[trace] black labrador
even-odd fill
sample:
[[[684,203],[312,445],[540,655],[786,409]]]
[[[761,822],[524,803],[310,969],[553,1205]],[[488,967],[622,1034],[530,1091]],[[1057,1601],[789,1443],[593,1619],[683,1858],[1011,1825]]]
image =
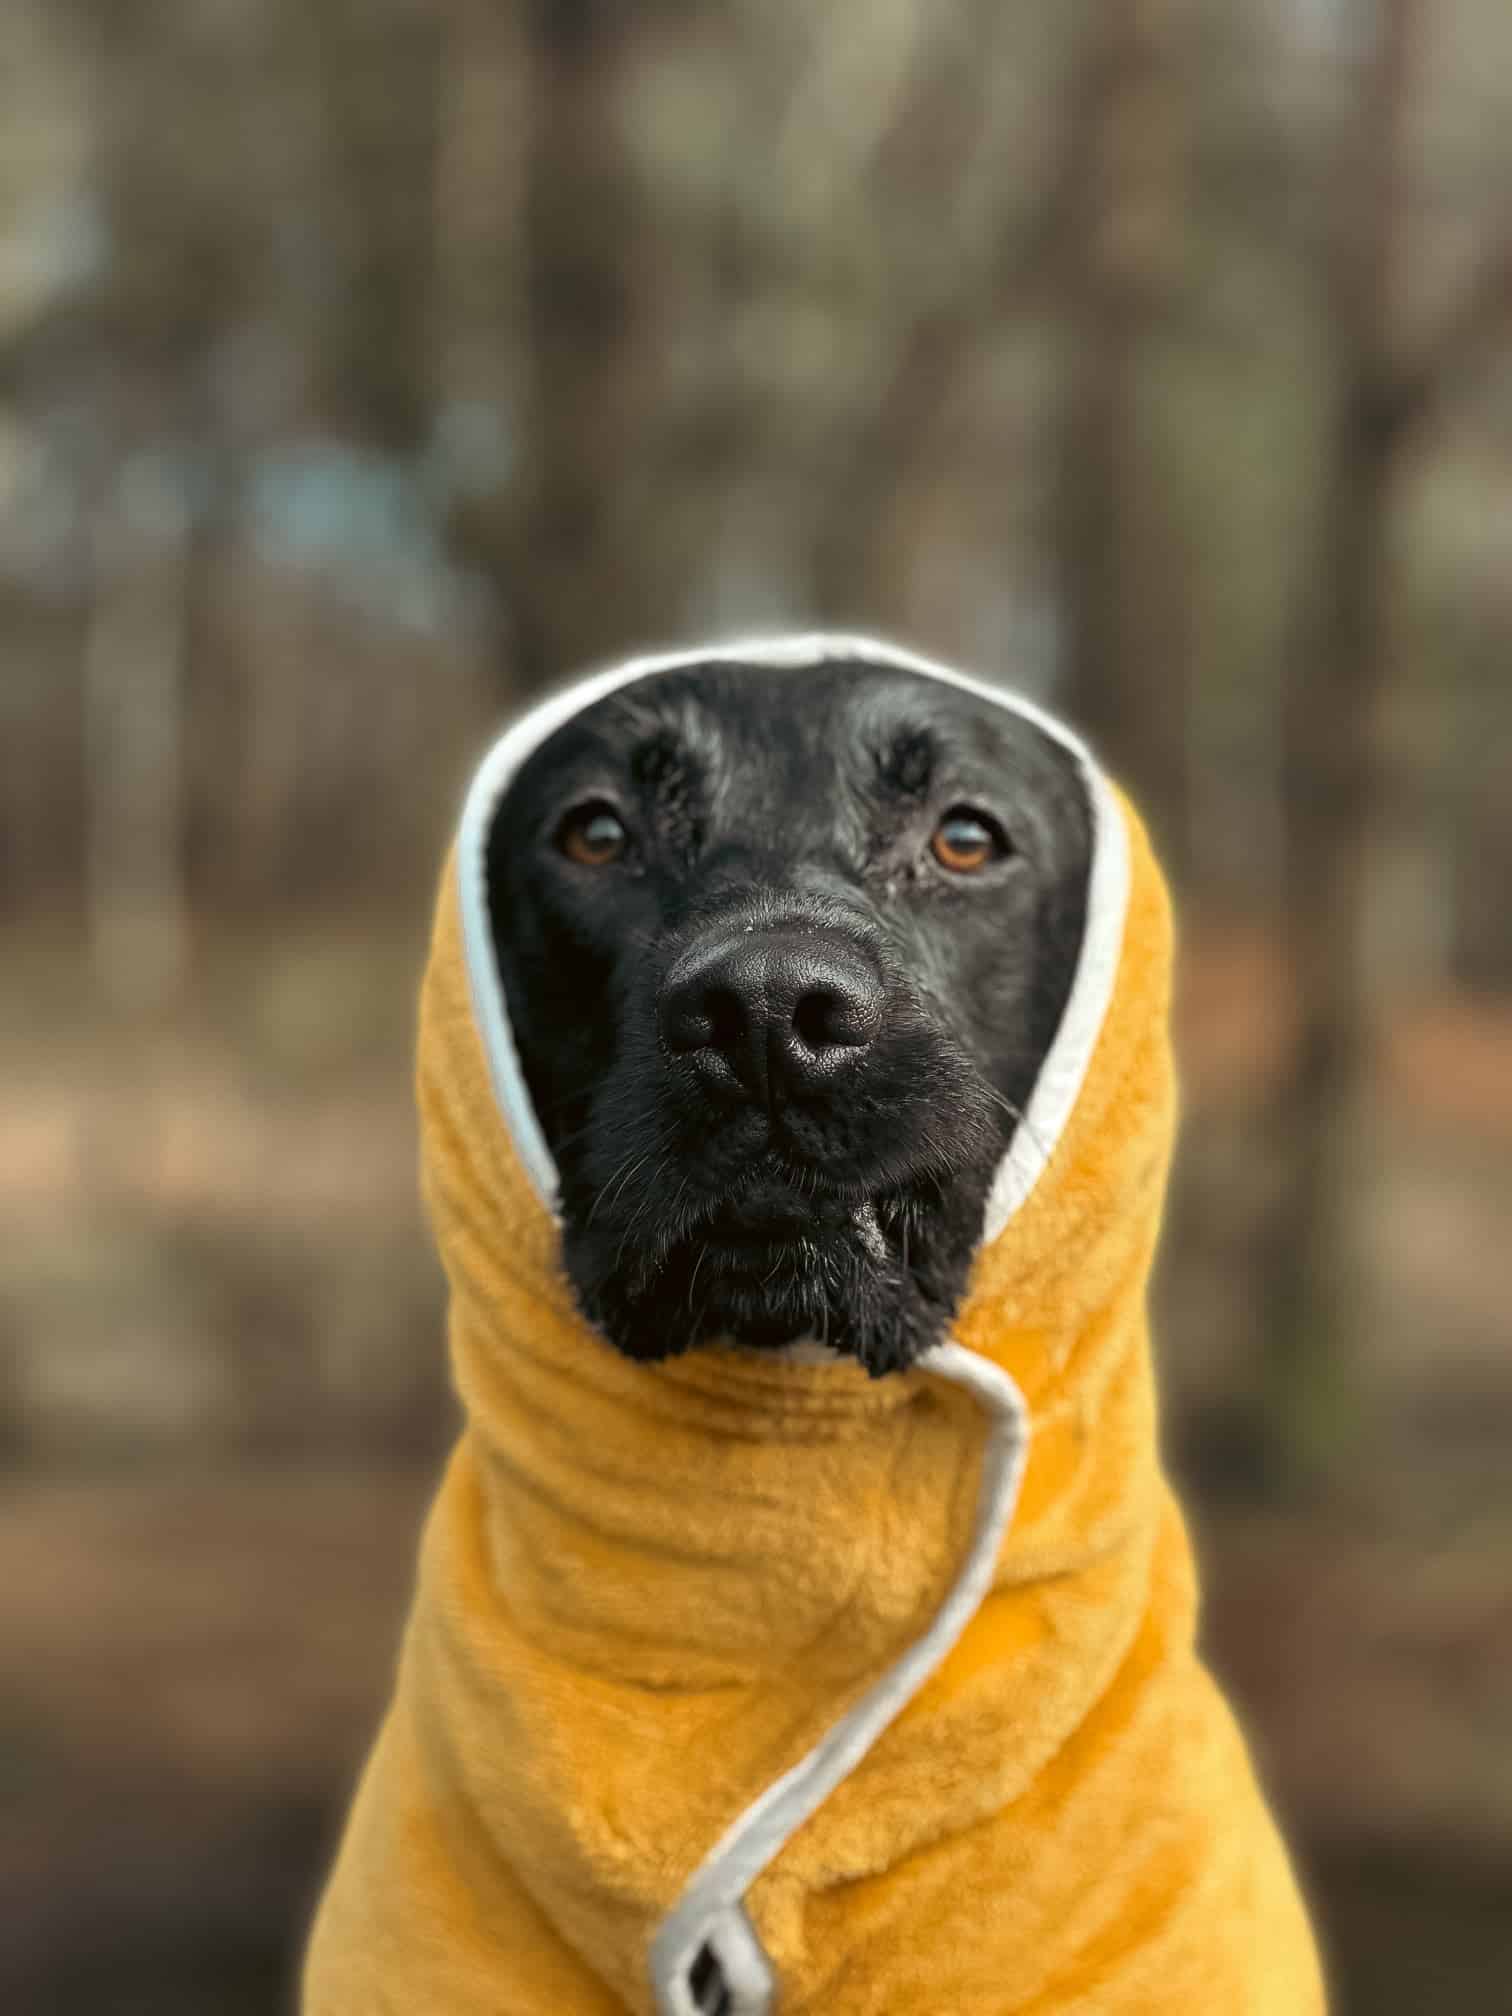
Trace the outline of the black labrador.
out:
[[[962,1294],[993,1174],[1014,1133],[1065,1004],[1084,928],[1091,817],[1074,758],[1034,724],[991,701],[909,671],[851,663],[797,671],[723,663],[655,675],[610,694],[558,729],[522,766],[489,838],[489,892],[501,977],[532,1103],[559,1170],[565,1265],[584,1312],[625,1354],[650,1361],[717,1338],[762,1348],[809,1338],[856,1357],[874,1376],[907,1366],[940,1338]]]

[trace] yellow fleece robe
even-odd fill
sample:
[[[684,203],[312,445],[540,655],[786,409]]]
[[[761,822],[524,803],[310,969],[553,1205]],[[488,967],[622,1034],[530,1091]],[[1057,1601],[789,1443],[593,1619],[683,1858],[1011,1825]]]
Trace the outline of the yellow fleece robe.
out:
[[[910,1373],[873,1382],[852,1365],[707,1350],[648,1367],[621,1358],[579,1316],[562,1273],[558,1231],[528,1168],[540,1135],[501,1115],[498,1010],[463,921],[481,842],[467,832],[443,884],[423,998],[418,1073],[426,1196],[451,1287],[450,1348],[466,1421],[428,1522],[394,1697],[359,1788],[306,1958],[304,2016],[619,2016],[711,2008],[852,2016],[1317,2016],[1325,2001],[1304,1908],[1233,1719],[1194,1649],[1195,1575],[1182,1519],[1159,1461],[1145,1301],[1173,1130],[1168,899],[1136,817],[1101,781],[1105,852],[1121,856],[1101,934],[1109,971],[1036,1159],[998,1201],[948,1347]],[[772,648],[778,664],[865,655],[932,669],[883,647],[827,639]],[[721,1889],[720,1853],[766,1800],[768,1839]],[[958,1614],[920,1673],[892,1680],[954,1600]],[[543,715],[533,739],[602,689],[595,685]],[[1013,1402],[993,1421],[972,1373]],[[817,1758],[824,1796],[790,1802]],[[719,1969],[688,1966],[708,1938]]]

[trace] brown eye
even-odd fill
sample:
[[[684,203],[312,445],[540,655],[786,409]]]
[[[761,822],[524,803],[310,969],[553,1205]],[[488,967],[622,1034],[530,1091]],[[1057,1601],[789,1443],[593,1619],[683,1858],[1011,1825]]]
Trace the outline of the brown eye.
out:
[[[606,866],[619,859],[626,849],[628,838],[625,826],[616,813],[605,803],[598,801],[583,805],[567,815],[557,834],[557,846],[562,853],[577,864],[589,867]]]
[[[939,865],[956,874],[971,874],[979,871],[1008,851],[1007,844],[998,828],[983,816],[963,807],[954,807],[942,817],[931,838],[931,851]]]

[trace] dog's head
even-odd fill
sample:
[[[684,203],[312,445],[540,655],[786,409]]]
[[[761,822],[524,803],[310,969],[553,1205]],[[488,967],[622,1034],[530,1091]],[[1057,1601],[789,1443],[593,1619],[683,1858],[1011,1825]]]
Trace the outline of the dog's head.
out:
[[[500,974],[529,1095],[558,1172],[566,1270],[585,1313],[622,1352],[653,1360],[719,1337],[755,1347],[818,1339],[880,1373],[908,1365],[943,1334],[964,1288],[993,1174],[1012,1139],[1065,1004],[1083,930],[1091,839],[1088,800],[1074,758],[1029,719],[977,694],[889,664],[840,663],[802,670],[714,661],[632,682],[582,710],[535,749],[509,787],[488,834],[488,888]]]

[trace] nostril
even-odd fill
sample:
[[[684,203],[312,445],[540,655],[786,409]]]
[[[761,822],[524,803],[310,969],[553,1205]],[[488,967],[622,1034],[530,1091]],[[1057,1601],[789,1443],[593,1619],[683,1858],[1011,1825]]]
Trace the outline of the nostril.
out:
[[[812,984],[805,988],[794,1003],[791,1018],[792,1030],[805,1049],[814,1053],[836,1048],[862,1048],[872,1041],[881,1020],[882,996],[880,987],[868,985],[858,976],[853,982],[849,977]]]
[[[669,1047],[678,1052],[732,1049],[745,1038],[747,1016],[740,996],[733,988],[719,985],[696,985],[677,989],[667,1005],[663,1023]]]
[[[712,1039],[712,1023],[700,996],[692,999],[682,998],[669,1004],[663,1018],[665,1038],[669,1048],[677,1052],[697,1051],[707,1046]]]
[[[864,1043],[868,1036],[858,1004],[837,986],[810,987],[795,1003],[792,1018],[793,1029],[806,1048],[813,1051],[836,1046],[851,1046]]]
[[[707,989],[704,1020],[709,1030],[704,1039],[705,1045],[721,1050],[730,1050],[746,1039],[748,1022],[746,1004],[733,988],[718,986]]]

